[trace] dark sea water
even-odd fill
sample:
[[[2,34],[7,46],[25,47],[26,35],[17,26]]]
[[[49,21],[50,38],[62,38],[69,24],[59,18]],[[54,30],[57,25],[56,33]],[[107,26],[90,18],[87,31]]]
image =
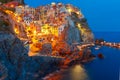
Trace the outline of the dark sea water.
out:
[[[103,53],[105,57],[103,60],[97,58],[90,62],[86,63],[82,65],[80,64],[75,65],[66,70],[62,72],[64,74],[57,74],[62,77],[63,77],[62,80],[120,80],[119,78],[120,64],[120,49],[118,49],[107,47],[103,47],[98,50],[92,49],[93,54],[97,55],[99,53]],[[64,2],[62,3],[68,2],[72,3],[77,6],[80,7],[87,18],[90,25],[91,26],[93,26],[92,29],[98,31],[99,31],[99,28],[102,31],[107,31],[105,30],[112,31],[119,31],[119,13],[120,13],[118,5],[119,5],[119,0],[97,0],[99,1],[93,0],[76,0],[79,2],[77,2],[70,0],[47,0],[44,2],[41,0],[25,0],[25,3],[30,5],[31,6],[35,6],[35,7],[42,4],[46,4],[50,2]],[[120,42],[120,32],[94,32],[95,38],[102,38],[108,42]],[[115,26],[117,27],[112,27]],[[60,80],[59,78],[58,80]],[[80,4],[82,5],[79,5]],[[111,16],[113,17],[110,17]]]
[[[92,51],[94,55],[95,53],[96,57],[98,53],[100,53],[104,54],[105,58],[103,59],[101,59],[97,58],[90,62],[83,64],[84,65],[79,64],[75,65],[66,71],[64,72],[64,76],[66,76],[62,79],[65,80],[120,80],[119,78],[120,64],[120,49],[118,49],[107,47],[103,47],[98,50],[93,49]],[[120,33],[118,32],[95,32],[94,35],[95,33],[95,38],[102,38],[106,40],[106,41],[113,42],[120,42]]]
[[[91,62],[88,63],[84,65],[84,69],[86,70],[88,77],[89,75],[90,80],[119,80],[120,63],[120,49],[111,48],[107,47],[103,47],[99,50],[93,50],[93,52],[96,56],[98,53],[103,53],[105,57],[105,59],[101,60],[97,58]],[[113,42],[120,42],[120,32],[99,32],[97,33],[98,32],[94,33],[96,38],[102,38],[106,40],[106,41]]]
[[[105,57],[104,59],[100,59],[97,57],[92,61],[82,64],[79,63],[70,67],[69,68],[64,70],[57,74],[57,75],[62,78],[60,79],[61,78],[57,78],[57,80],[120,80],[120,53],[120,49],[117,49],[103,46],[103,47],[98,50],[92,49],[92,53],[97,56],[98,53],[102,53]],[[116,43],[120,42],[120,32],[95,32],[94,35],[95,33],[95,38],[102,38],[106,40],[106,41],[113,42],[118,42]],[[52,76],[55,77],[57,76]]]

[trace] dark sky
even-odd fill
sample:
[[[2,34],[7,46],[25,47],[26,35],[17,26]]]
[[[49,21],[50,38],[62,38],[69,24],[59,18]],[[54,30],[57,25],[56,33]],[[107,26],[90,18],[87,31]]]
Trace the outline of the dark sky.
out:
[[[100,31],[107,32],[105,31],[116,32],[120,32],[120,0],[25,0],[25,3],[29,5],[29,6],[36,7],[42,5],[50,4],[52,2],[61,2],[65,4],[70,3],[77,7],[79,7],[82,11],[82,12],[87,19],[88,21],[88,23],[91,29],[96,32],[96,31]]]

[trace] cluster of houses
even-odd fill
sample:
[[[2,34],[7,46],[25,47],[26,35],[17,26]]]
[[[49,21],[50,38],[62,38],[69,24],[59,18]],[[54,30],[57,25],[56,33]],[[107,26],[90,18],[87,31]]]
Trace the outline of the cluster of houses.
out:
[[[30,7],[26,5],[25,6],[21,5],[23,6],[16,6],[15,9],[15,13],[22,17],[22,18],[24,22],[27,26],[31,26],[31,24],[35,24],[34,25],[39,27],[38,30],[41,30],[43,26],[47,24],[51,27],[52,26],[53,28],[52,29],[54,28],[58,30],[58,35],[61,34],[61,33],[64,29],[65,27],[68,23],[67,17],[71,15],[72,11],[73,12],[77,14],[79,18],[83,18],[84,17],[78,8],[74,7],[71,5],[70,4],[64,5],[61,3],[55,4],[57,3],[51,3],[50,5],[42,6],[35,8]],[[40,27],[41,29],[39,29]],[[52,30],[50,30],[48,30],[50,31]],[[49,32],[51,33],[53,32]]]
[[[13,8],[15,11],[10,14],[11,18],[12,16],[13,21],[17,22],[15,27],[15,33],[17,30],[17,33],[22,34],[22,32],[26,32],[27,36],[30,39],[37,37],[37,38],[41,36],[44,37],[42,36],[47,36],[54,35],[55,37],[59,37],[65,29],[71,25],[71,26],[75,26],[74,21],[72,19],[73,13],[78,17],[76,18],[83,19],[84,17],[79,9],[75,7],[70,4],[54,3],[49,4],[44,6],[40,6],[36,8],[29,7],[28,5],[22,5],[16,2],[11,2],[3,5],[8,8]],[[6,11],[12,11],[10,10],[12,9],[8,10]],[[24,29],[24,30],[22,29],[23,27]],[[18,30],[21,29],[23,30]],[[20,25],[17,25],[18,24]],[[20,26],[22,27],[19,27]]]

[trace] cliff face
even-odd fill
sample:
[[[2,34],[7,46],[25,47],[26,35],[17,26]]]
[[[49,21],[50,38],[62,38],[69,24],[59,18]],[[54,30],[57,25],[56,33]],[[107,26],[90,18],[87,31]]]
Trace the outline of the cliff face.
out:
[[[81,36],[81,32],[74,26],[75,27],[70,26],[68,29],[67,31],[66,29],[65,40],[66,42],[71,45],[71,44],[75,43],[79,43],[82,42]]]
[[[19,39],[15,38],[16,37],[12,35],[12,34],[4,32],[0,32],[0,63],[3,68],[4,68],[2,72],[1,72],[2,74],[0,76],[5,79],[3,79],[3,80],[7,79],[5,80],[10,79],[15,80],[16,75],[20,74],[16,72],[20,71],[18,70],[20,69],[17,69],[19,64],[21,64],[20,60],[20,58],[22,62],[22,58],[26,53],[27,55],[27,53],[24,48]]]
[[[49,73],[53,71],[58,68],[55,66],[54,65],[54,61],[58,61],[59,59],[52,58],[50,57],[28,57],[27,53],[29,52],[24,48],[23,44],[20,40],[10,33],[0,31],[0,80],[36,80],[40,79],[45,76],[45,74]],[[55,69],[53,70],[52,68],[51,70],[51,66]]]
[[[31,8],[29,7],[25,9],[24,8],[24,6],[22,6],[24,10],[23,11],[25,13],[16,13],[20,15],[18,17],[21,18],[21,22],[23,22],[23,24],[15,23],[10,23],[14,25],[13,26],[14,32],[20,39],[26,38],[26,40],[31,40],[32,43],[34,39],[39,41],[40,40],[44,41],[46,40],[50,42],[51,44],[51,40],[55,38],[56,36],[56,40],[57,42],[60,38],[63,42],[66,42],[71,45],[71,44],[76,43],[85,42],[83,43],[89,42],[93,42],[94,37],[92,32],[88,26],[87,22],[83,15],[81,11],[75,7],[69,4],[63,5],[65,4],[59,3],[57,4],[52,4],[48,6],[49,5],[43,6],[42,6],[43,8],[40,7],[36,8],[32,8],[33,11],[34,9],[35,14],[31,13]],[[26,16],[26,13],[33,16],[34,18],[30,21],[25,19],[26,17],[31,18],[30,16]],[[40,16],[39,19],[37,21],[35,18],[36,15]],[[22,1],[20,0],[16,0],[20,2]],[[42,17],[40,17],[43,16],[44,13],[44,18]],[[16,17],[15,17],[16,20],[18,18]],[[44,38],[44,40],[40,39],[43,38]],[[13,18],[13,22],[15,22],[14,20]],[[29,23],[29,25],[26,24]],[[14,26],[18,26],[16,27],[14,27]],[[28,9],[28,13],[27,11]],[[7,14],[9,14],[8,12]],[[19,20],[18,21],[19,23]]]
[[[9,32],[9,29],[7,32],[6,29],[0,29],[0,80],[39,80],[46,75],[46,74],[51,72],[59,68],[53,63],[55,63],[54,61],[60,62],[58,61],[61,59],[58,59],[50,57],[28,57],[28,52],[24,47],[23,43],[14,35]],[[70,45],[74,43],[87,42],[92,42],[94,38],[93,34],[88,26],[88,25],[85,19],[84,18],[80,19],[77,16],[76,18],[76,14],[73,13],[72,15],[67,17],[66,20],[67,18],[68,24],[64,27],[66,27],[64,31],[63,32],[60,37],[62,37],[63,42],[59,43],[61,42],[57,41],[57,46],[55,46],[55,50],[61,51],[59,52],[66,54],[63,52],[68,52],[68,54],[71,50],[70,51],[70,46],[68,46],[68,44]],[[49,48],[50,49],[49,52],[52,53],[51,44],[46,44],[42,46],[43,48],[44,49],[40,52],[42,53],[46,52]],[[60,49],[63,48],[64,48],[64,50]],[[52,70],[51,68],[52,66]],[[79,24],[81,25],[78,25]]]
[[[67,43],[71,45],[71,44],[76,43],[85,42],[83,43],[89,42],[93,42],[94,40],[94,36],[87,23],[87,20],[84,18],[79,19],[78,16],[77,18],[75,13],[71,14],[73,15],[67,17],[68,24],[69,25],[65,27],[67,27],[65,31],[63,31],[62,35],[60,35],[65,37],[63,38]]]
[[[42,57],[38,56],[34,57],[29,57],[27,53],[29,52],[24,48],[24,47],[22,42],[15,36],[10,33],[6,32],[4,32],[0,31],[0,80],[41,80],[45,75],[54,71],[57,69],[59,69],[58,66],[58,65],[61,60],[62,59],[50,57]],[[72,29],[74,33],[74,30],[71,28],[70,32]],[[74,39],[75,40],[77,40],[75,36]],[[69,50],[66,47],[67,51]],[[85,53],[84,55],[86,56]],[[64,46],[64,43],[63,44]]]
[[[89,26],[86,19],[84,18],[78,21],[75,22],[79,22],[81,24],[81,28],[85,31],[81,33],[82,41],[85,42],[93,42],[94,40],[94,35]]]

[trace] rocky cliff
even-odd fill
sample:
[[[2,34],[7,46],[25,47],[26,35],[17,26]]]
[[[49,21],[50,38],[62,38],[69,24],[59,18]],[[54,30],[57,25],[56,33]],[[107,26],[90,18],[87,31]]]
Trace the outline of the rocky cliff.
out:
[[[0,31],[0,80],[41,80],[43,77],[52,72],[59,69],[59,67],[58,67],[61,60],[62,59],[50,57],[40,56],[29,57],[27,53],[29,52],[24,48],[23,44],[17,37],[12,34],[8,32],[6,32]],[[85,58],[86,57],[86,53],[84,53]]]
[[[65,41],[69,44],[76,43],[85,42],[83,43],[89,42],[93,42],[94,40],[94,36],[87,23],[87,20],[84,18],[78,19],[80,18],[76,17],[76,15],[74,12],[71,16],[67,17],[68,23],[68,27],[64,32],[63,34],[64,36]],[[79,24],[80,26],[82,28],[79,28]]]
[[[49,73],[57,69],[58,69],[55,64],[57,60],[58,63],[59,61],[59,59],[48,57],[28,57],[28,52],[24,47],[22,42],[16,37],[10,33],[6,32],[4,32],[0,31],[0,80],[38,80],[45,76],[45,74]],[[51,68],[52,65],[52,70]]]
[[[24,47],[23,43],[13,34],[8,30],[0,28],[0,80],[40,80],[47,74],[57,69],[59,69],[57,63],[56,65],[57,61],[59,64],[60,60],[61,59],[49,57],[41,57],[39,56],[29,57],[27,53],[29,52],[24,48]],[[74,12],[72,15],[67,17],[68,24],[67,24],[65,29],[61,35],[60,37],[63,37],[60,39],[64,39],[62,40],[66,41],[61,43],[57,41],[59,43],[55,48],[55,50],[61,51],[61,53],[67,52],[68,54],[70,52],[69,47],[71,47],[67,45],[67,42],[70,46],[73,43],[88,42],[92,42],[94,38],[94,37],[89,27],[88,26],[87,22],[85,18],[79,19]],[[44,49],[40,52],[44,54],[44,52],[49,48],[51,48],[50,44],[48,48],[48,44],[42,46]],[[64,46],[65,50],[66,51],[64,51],[58,48],[63,48]],[[48,52],[52,52],[51,50]],[[45,49],[46,47],[46,50]],[[69,52],[68,51],[69,49]]]

